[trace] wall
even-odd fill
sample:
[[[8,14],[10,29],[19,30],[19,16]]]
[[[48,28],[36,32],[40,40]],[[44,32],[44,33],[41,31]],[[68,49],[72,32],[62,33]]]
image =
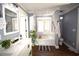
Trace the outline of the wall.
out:
[[[26,17],[27,15],[19,6],[18,10],[19,8],[19,20],[20,26],[19,24],[20,35],[22,35],[22,38],[25,39],[26,39],[26,33],[25,29],[26,31],[26,26],[25,21],[27,20]]]
[[[74,9],[69,12],[65,14],[64,15],[64,19],[62,20],[63,24],[62,22],[62,27],[63,37],[65,42],[72,47],[76,48],[76,37],[77,25],[77,13],[78,15],[77,9]]]
[[[33,30],[35,30],[35,21],[34,17],[36,16],[33,15],[29,17],[30,23],[30,31]]]
[[[78,52],[79,50],[79,7],[78,9],[78,19],[77,24],[78,22],[77,27],[77,35],[76,46]]]

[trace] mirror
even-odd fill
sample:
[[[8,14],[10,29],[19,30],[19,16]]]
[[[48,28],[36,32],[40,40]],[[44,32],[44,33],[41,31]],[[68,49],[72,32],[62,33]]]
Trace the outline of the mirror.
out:
[[[6,26],[6,33],[13,32],[13,31],[17,31],[18,29],[18,25],[17,18],[17,14],[15,12],[8,10],[10,9],[5,8],[5,14]]]
[[[2,5],[0,3],[0,17],[2,17]]]

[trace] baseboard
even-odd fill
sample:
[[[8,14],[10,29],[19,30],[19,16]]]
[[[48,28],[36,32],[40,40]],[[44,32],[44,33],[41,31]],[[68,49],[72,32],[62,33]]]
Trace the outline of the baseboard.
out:
[[[72,47],[68,44],[65,42],[63,42],[69,49],[70,50],[76,53],[79,53],[76,49]]]

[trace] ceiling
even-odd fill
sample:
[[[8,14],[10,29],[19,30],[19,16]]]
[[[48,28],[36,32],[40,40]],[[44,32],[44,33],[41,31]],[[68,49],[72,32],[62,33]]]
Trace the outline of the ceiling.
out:
[[[20,5],[26,12],[35,13],[33,12],[44,11],[48,11],[49,9],[49,11],[53,9],[56,9],[58,7],[69,4],[70,3],[21,3],[17,4]]]

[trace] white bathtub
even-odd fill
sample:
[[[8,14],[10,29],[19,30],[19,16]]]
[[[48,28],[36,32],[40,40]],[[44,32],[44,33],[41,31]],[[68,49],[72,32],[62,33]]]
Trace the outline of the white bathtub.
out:
[[[59,47],[58,42],[58,38],[54,33],[53,35],[49,35],[47,38],[43,39],[36,39],[37,43],[36,41],[36,45],[43,46],[55,46],[56,49],[60,48]]]
[[[36,45],[41,45],[44,46],[42,45],[47,46],[55,46],[55,36],[53,35],[48,36],[47,38],[43,39],[37,39]]]

